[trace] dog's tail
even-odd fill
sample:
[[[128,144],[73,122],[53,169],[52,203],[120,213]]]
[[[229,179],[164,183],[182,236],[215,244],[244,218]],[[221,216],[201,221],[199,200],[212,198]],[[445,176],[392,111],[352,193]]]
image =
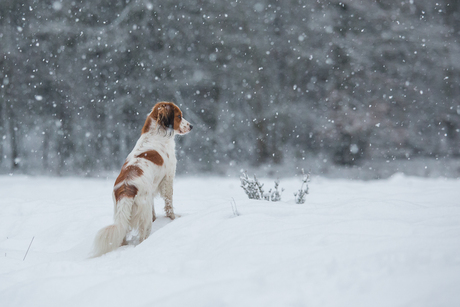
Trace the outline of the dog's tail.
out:
[[[114,217],[115,223],[111,225],[107,226],[103,228],[97,233],[94,243],[93,257],[98,257],[104,254],[114,250],[122,245],[123,240],[129,231],[129,227],[131,215],[132,207],[134,202],[134,198],[122,198],[115,206],[115,212]]]

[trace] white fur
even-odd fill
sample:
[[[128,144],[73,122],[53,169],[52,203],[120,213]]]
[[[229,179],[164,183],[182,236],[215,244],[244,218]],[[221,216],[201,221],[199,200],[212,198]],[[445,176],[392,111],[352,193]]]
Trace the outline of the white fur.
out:
[[[127,156],[127,166],[134,165],[140,168],[143,172],[142,176],[120,182],[118,185],[114,186],[113,196],[114,206],[114,224],[106,227],[102,229],[97,233],[94,245],[94,257],[96,257],[114,250],[125,243],[125,237],[131,229],[138,229],[140,243],[150,235],[152,223],[155,219],[154,205],[153,200],[155,196],[160,195],[165,201],[165,208],[166,216],[172,219],[176,217],[174,213],[172,201],[173,197],[173,181],[176,170],[175,143],[174,138],[175,134],[186,134],[191,130],[192,126],[184,119],[182,119],[179,129],[167,131],[162,129],[153,121],[149,130],[140,137],[131,153]],[[123,184],[134,185],[138,190],[136,196],[133,198],[122,197],[117,203],[115,197],[115,191]],[[163,165],[157,165],[146,159],[137,156],[144,152],[154,150],[163,158]]]

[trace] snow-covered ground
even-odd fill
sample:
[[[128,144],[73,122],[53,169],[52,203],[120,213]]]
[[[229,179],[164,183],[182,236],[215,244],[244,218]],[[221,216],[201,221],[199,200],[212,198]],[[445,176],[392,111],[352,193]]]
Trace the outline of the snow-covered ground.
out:
[[[424,179],[396,175],[387,180],[367,182],[313,178],[306,204],[295,205],[293,192],[301,187],[299,178],[281,180],[283,201],[276,203],[248,200],[240,187],[238,178],[200,177],[178,177],[175,184],[175,209],[183,217],[171,222],[162,215],[154,224],[151,236],[139,246],[127,246],[96,259],[88,259],[95,234],[102,227],[112,222],[111,190],[114,178],[105,179],[60,178],[0,176],[0,306],[124,306],[322,306],[460,306],[460,179]],[[241,216],[234,216],[232,212],[232,197]],[[162,214],[162,200],[157,199],[156,212]],[[267,188],[273,185],[273,180],[262,180]],[[32,238],[34,238],[27,257],[23,260]]]

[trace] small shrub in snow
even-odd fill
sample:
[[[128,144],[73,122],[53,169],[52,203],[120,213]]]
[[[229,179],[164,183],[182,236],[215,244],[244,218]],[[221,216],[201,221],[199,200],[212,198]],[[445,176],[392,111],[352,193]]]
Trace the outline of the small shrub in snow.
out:
[[[281,193],[285,190],[283,189],[279,190],[279,180],[276,180],[275,183],[275,187],[273,193],[271,189],[269,191],[270,196],[270,200],[276,202],[281,200]]]
[[[302,181],[302,185],[299,191],[295,193],[294,192],[295,200],[296,204],[304,204],[306,199],[305,198],[309,191],[308,183],[310,180],[310,173],[305,174],[304,170],[302,168],[303,177]]]
[[[270,201],[281,201],[281,193],[284,189],[279,190],[279,180],[275,181],[275,186],[274,190],[270,189],[266,194],[263,189],[263,184],[260,183],[255,174],[253,180],[249,178],[245,170],[240,176],[241,186],[247,195],[249,199],[265,200]]]
[[[264,198],[263,184],[260,184],[255,174],[254,176],[254,180],[251,180],[248,176],[246,171],[243,171],[240,177],[241,185],[241,186],[250,199],[255,199],[259,200]]]

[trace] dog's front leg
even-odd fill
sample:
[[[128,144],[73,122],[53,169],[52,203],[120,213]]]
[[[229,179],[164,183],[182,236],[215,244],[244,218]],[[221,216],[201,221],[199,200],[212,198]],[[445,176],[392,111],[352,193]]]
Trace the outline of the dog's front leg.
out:
[[[167,218],[168,216],[173,221],[176,217],[175,213],[174,215],[173,202],[173,177],[169,176],[166,176],[163,181],[162,189],[161,193],[163,198],[164,198],[165,203],[165,207],[164,207]]]

